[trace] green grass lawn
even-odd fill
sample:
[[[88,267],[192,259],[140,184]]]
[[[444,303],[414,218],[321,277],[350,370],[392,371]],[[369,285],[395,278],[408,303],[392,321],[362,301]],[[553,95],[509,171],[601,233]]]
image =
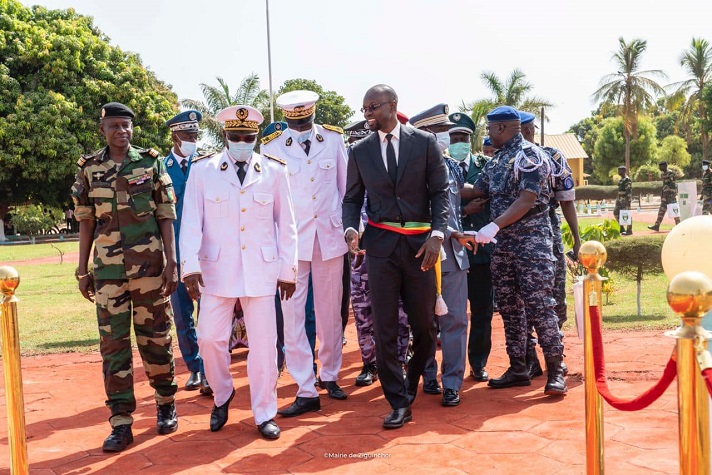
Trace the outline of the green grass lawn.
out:
[[[583,217],[579,216],[578,219],[579,226],[582,227],[589,226],[593,224],[602,223],[606,218],[605,216],[589,217]],[[633,233],[644,231],[651,231],[646,227],[651,224],[633,220]],[[673,227],[673,221],[666,217],[661,224],[660,229],[662,231],[670,231]]]
[[[43,244],[0,245],[0,265],[9,261],[22,260],[56,256],[58,264],[60,261],[60,253],[48,243],[41,243]],[[77,240],[72,242],[61,242],[53,243],[54,246],[66,253],[71,252],[75,252],[79,250],[79,244]]]

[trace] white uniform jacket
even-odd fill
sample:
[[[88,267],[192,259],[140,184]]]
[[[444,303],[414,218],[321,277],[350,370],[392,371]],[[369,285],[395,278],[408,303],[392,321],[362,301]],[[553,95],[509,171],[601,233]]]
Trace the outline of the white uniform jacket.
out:
[[[346,152],[342,135],[315,124],[312,130],[309,156],[296,140],[297,134],[289,129],[267,143],[261,145],[261,152],[276,156],[286,161],[287,165],[299,236],[298,260],[311,261],[314,247],[314,239],[318,237],[323,261],[344,255],[348,249],[343,236],[342,217],[342,204],[346,183]]]
[[[297,272],[297,233],[286,165],[254,152],[249,161],[244,182],[240,184],[233,159],[224,151],[216,155],[193,163],[185,191],[180,236],[180,247],[182,279],[191,274],[202,273],[206,293],[223,297],[254,297],[275,295],[277,281],[296,282]]]

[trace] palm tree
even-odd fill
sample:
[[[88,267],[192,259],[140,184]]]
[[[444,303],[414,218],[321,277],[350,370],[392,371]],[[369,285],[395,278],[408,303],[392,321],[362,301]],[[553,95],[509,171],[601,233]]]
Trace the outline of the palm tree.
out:
[[[603,77],[600,82],[601,86],[593,95],[595,101],[600,101],[615,106],[618,110],[619,115],[623,118],[625,143],[625,165],[630,171],[630,145],[631,137],[637,137],[638,114],[655,105],[654,95],[664,95],[664,88],[648,76],[667,77],[661,70],[653,70],[639,71],[642,54],[647,49],[647,40],[635,39],[628,43],[620,36],[619,41],[619,50],[613,54],[612,58],[618,67],[618,71]]]
[[[218,86],[213,86],[201,83],[200,85],[205,101],[190,99],[181,100],[181,105],[185,108],[197,110],[201,112],[203,116],[200,127],[207,132],[213,146],[220,148],[224,145],[221,124],[214,118],[219,111],[229,106],[238,104],[249,105],[263,111],[269,107],[269,94],[264,90],[260,88],[259,75],[252,73],[241,81],[240,85],[236,92],[232,94],[228,85],[222,78],[217,77]]]
[[[481,79],[492,94],[492,97],[477,100],[468,104],[463,101],[460,110],[469,113],[476,125],[477,129],[473,135],[478,141],[483,131],[483,127],[487,113],[494,108],[501,105],[509,105],[518,109],[539,114],[541,107],[551,107],[552,103],[545,99],[535,96],[528,95],[534,87],[526,80],[526,76],[520,69],[514,69],[507,78],[501,79],[495,73],[486,71],[481,73]]]
[[[703,159],[708,160],[708,148],[707,113],[704,103],[701,99],[702,91],[707,83],[712,79],[712,48],[707,40],[693,37],[689,49],[683,52],[680,57],[680,64],[691,77],[680,82],[667,86],[675,90],[672,96],[682,101],[682,106],[680,110],[680,121],[690,130],[695,110],[700,124],[703,149]]]

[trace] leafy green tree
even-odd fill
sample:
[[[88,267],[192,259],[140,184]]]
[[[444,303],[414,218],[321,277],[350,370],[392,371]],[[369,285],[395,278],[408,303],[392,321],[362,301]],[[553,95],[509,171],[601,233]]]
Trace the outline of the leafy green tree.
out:
[[[36,235],[49,233],[57,224],[59,218],[49,209],[44,209],[39,205],[30,205],[17,209],[13,217],[13,222],[19,234],[24,234],[29,236],[34,245]]]
[[[661,172],[657,164],[651,164],[645,164],[638,167],[633,177],[634,182],[653,181],[659,181],[661,177]]]
[[[668,164],[675,165],[682,168],[686,167],[691,162],[691,156],[687,150],[687,142],[681,137],[674,135],[669,135],[663,139],[657,157],[659,161],[667,161]]]
[[[218,86],[214,86],[200,83],[201,91],[204,97],[204,101],[193,99],[181,99],[181,105],[187,109],[192,109],[200,111],[203,117],[200,126],[207,134],[212,146],[217,149],[225,147],[221,125],[215,117],[219,111],[232,105],[248,105],[262,111],[265,118],[264,128],[269,120],[269,114],[264,115],[265,109],[269,109],[269,93],[260,87],[259,75],[252,73],[241,81],[240,85],[235,92],[231,92],[229,84],[221,77],[216,78]]]
[[[79,156],[99,149],[104,143],[98,130],[99,112],[102,104],[112,101],[123,102],[135,111],[134,145],[145,147],[167,148],[171,145],[162,123],[177,111],[177,99],[168,86],[143,66],[138,55],[126,52],[110,44],[108,38],[94,25],[91,17],[79,15],[73,10],[48,10],[41,6],[26,7],[16,0],[0,0],[0,95],[0,217],[5,215],[10,206],[30,201],[60,206],[67,203]]]
[[[284,82],[275,95],[277,97],[285,93],[297,90],[307,90],[315,92],[320,96],[317,105],[315,115],[315,122],[318,124],[325,124],[334,125],[340,127],[345,127],[355,112],[346,104],[345,98],[334,91],[327,91],[314,80],[302,79],[291,79]],[[279,121],[283,120],[282,110],[275,106],[275,121]]]
[[[701,137],[703,152],[703,159],[708,159],[709,155],[708,146],[709,142],[707,121],[708,109],[702,99],[702,93],[705,87],[712,79],[712,48],[707,40],[693,37],[689,49],[683,52],[680,57],[680,64],[689,75],[688,79],[667,86],[676,89],[673,96],[684,100],[679,117],[683,124],[688,124],[693,121],[701,120]]]
[[[612,55],[617,67],[617,72],[602,77],[600,88],[593,93],[594,99],[616,107],[620,116],[623,120],[623,128],[625,165],[630,171],[631,167],[631,140],[637,138],[638,132],[638,121],[640,113],[654,105],[654,95],[664,95],[664,89],[654,80],[649,76],[665,78],[665,74],[659,70],[640,71],[639,68],[642,56],[647,47],[647,41],[639,39],[635,39],[628,43],[620,36],[619,41],[619,50]]]
[[[507,78],[500,78],[495,73],[486,71],[481,73],[480,78],[491,93],[491,97],[476,100],[472,102],[461,104],[460,111],[469,113],[475,124],[477,129],[473,135],[474,139],[480,144],[484,135],[484,126],[487,113],[497,106],[507,105],[539,115],[542,107],[553,107],[552,103],[546,99],[531,95],[534,86],[527,81],[525,73],[518,69],[514,69]]]
[[[599,136],[595,144],[594,173],[602,183],[611,183],[610,177],[615,174],[627,152],[630,154],[628,169],[631,176],[637,167],[655,160],[657,144],[655,127],[650,119],[640,118],[638,122],[638,136],[631,142],[625,133],[623,119],[619,117],[606,119],[601,127]]]

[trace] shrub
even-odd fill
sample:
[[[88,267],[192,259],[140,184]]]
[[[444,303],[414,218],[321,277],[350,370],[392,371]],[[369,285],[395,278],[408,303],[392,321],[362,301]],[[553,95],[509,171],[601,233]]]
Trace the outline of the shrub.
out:
[[[640,166],[636,171],[633,177],[634,182],[653,181],[660,181],[661,173],[657,164],[646,164]]]
[[[635,279],[637,283],[637,304],[638,316],[642,316],[641,299],[641,285],[645,274],[662,272],[661,254],[664,236],[638,236],[610,242],[606,247],[608,255],[606,265],[610,269]]]
[[[53,210],[48,210],[46,213],[40,205],[30,205],[22,207],[18,207],[12,221],[18,233],[29,235],[31,238],[39,234],[47,233],[51,231],[58,221],[58,217],[54,216]]]

